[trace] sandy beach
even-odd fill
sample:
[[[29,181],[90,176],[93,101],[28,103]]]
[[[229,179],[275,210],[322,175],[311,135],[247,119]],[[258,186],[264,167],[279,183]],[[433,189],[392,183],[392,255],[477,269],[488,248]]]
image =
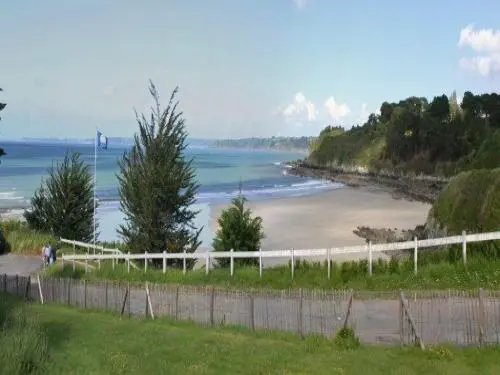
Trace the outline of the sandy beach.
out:
[[[365,244],[365,240],[357,236],[352,231],[359,226],[367,226],[381,228],[388,228],[409,229],[425,222],[430,208],[429,204],[393,198],[389,192],[374,188],[353,188],[346,187],[312,195],[293,198],[286,198],[247,203],[254,213],[262,217],[266,237],[262,245],[262,250],[326,248],[331,247],[359,245]],[[211,229],[215,232],[218,226],[217,221],[221,211],[228,205],[212,205],[211,209],[210,220]],[[336,255],[338,261],[366,258],[366,254]],[[283,260],[268,260],[267,265],[282,263]],[[386,257],[381,252],[379,257]]]

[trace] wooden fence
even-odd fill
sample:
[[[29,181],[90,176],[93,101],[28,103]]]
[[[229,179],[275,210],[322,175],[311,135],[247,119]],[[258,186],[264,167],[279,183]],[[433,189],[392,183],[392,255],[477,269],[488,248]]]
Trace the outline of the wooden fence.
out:
[[[179,259],[183,261],[183,272],[187,271],[187,259],[200,259],[205,261],[205,272],[209,273],[210,266],[215,260],[223,258],[230,258],[230,273],[233,277],[235,259],[248,258],[258,258],[260,276],[263,277],[263,259],[286,259],[290,261],[292,278],[293,280],[296,261],[299,258],[308,260],[323,259],[327,261],[327,277],[330,278],[331,272],[331,265],[336,255],[342,254],[365,253],[368,259],[368,274],[372,275],[374,253],[408,250],[413,251],[414,274],[418,273],[418,258],[419,250],[428,248],[461,244],[463,262],[467,263],[467,243],[500,240],[500,232],[495,232],[472,234],[467,235],[464,231],[462,235],[439,238],[419,240],[415,237],[413,241],[378,244],[373,244],[369,241],[366,245],[332,248],[314,249],[262,250],[251,252],[236,252],[232,250],[223,252],[213,252],[209,251],[190,253],[169,253],[165,251],[161,253],[150,253],[146,252],[142,254],[121,253],[99,254],[62,254],[61,259],[63,263],[70,261],[85,262],[85,270],[88,271],[88,261],[98,261],[99,267],[102,260],[111,260],[114,268],[117,260],[127,261],[129,273],[131,266],[135,267],[132,260],[142,260],[144,264],[144,270],[147,271],[148,265],[148,260],[161,259],[163,263],[163,272],[167,271],[168,260]]]
[[[94,281],[40,277],[32,283],[28,277],[0,275],[0,292],[11,293],[44,303],[57,303],[87,309],[111,310],[123,315],[159,317],[167,316],[180,320],[189,320],[206,326],[234,325],[243,326],[256,330],[276,330],[291,331],[301,335],[315,333],[332,337],[343,327],[352,327],[362,343],[419,344],[423,349],[427,344],[448,343],[459,345],[483,345],[500,343],[500,291],[429,291],[365,292],[346,290],[233,290],[211,287],[159,284],[132,285],[124,282]]]

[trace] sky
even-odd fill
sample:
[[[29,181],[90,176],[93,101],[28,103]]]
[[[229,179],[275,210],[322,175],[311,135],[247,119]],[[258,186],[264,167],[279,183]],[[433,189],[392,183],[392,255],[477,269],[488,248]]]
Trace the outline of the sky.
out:
[[[183,112],[189,136],[199,138],[224,138],[315,135],[328,124],[349,126],[364,122],[370,113],[377,113],[383,101],[398,101],[409,96],[424,96],[429,98],[456,90],[459,97],[467,90],[477,93],[500,91],[500,0],[465,1],[445,0],[436,1],[366,0],[336,1],[328,0],[19,0],[5,2],[0,9],[0,88],[0,101],[7,102],[0,124],[0,139],[27,137],[65,137],[92,138],[97,127],[107,136],[131,137],[137,129],[134,110],[148,114],[152,103],[148,88],[150,78],[159,91],[162,104],[166,105],[173,89],[178,86],[179,109]]]

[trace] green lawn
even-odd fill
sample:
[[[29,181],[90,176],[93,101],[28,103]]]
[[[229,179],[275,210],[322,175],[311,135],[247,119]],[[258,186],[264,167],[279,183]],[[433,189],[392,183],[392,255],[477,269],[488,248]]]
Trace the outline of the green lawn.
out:
[[[402,374],[406,375],[421,374],[500,374],[500,348],[479,348],[457,349],[447,347],[429,348],[425,353],[414,347],[361,347],[348,349],[341,347],[334,340],[313,336],[303,340],[291,334],[279,333],[255,333],[235,328],[201,328],[189,323],[180,323],[167,320],[142,320],[117,317],[106,313],[85,312],[65,307],[33,304],[26,307],[19,301],[8,298],[10,313],[16,315],[19,309],[24,310],[26,315],[38,322],[39,330],[48,344],[48,355],[39,360],[39,373],[56,374],[327,374],[364,374],[377,375]],[[0,373],[16,374],[11,365],[16,360],[12,348],[16,346],[24,350],[24,359],[29,358],[27,346],[21,345],[30,338],[21,334],[26,330],[26,325],[16,325],[10,321],[0,336],[0,360],[7,361],[0,368]],[[0,319],[4,320],[6,302],[4,297],[3,307],[0,311]],[[9,330],[15,334],[16,340],[12,334],[9,342]],[[30,335],[35,331],[32,322]],[[10,357],[4,353],[11,353]]]
[[[235,273],[232,278],[228,269],[213,269],[206,276],[204,268],[188,272],[184,275],[182,270],[170,269],[165,273],[150,266],[145,273],[143,268],[129,272],[123,262],[113,270],[109,262],[103,262],[100,270],[96,269],[86,274],[83,269],[78,267],[75,273],[69,263],[63,269],[57,266],[49,270],[49,274],[56,276],[95,279],[123,280],[134,282],[148,282],[203,285],[215,285],[232,288],[267,288],[282,289],[293,288],[344,289],[388,291],[403,289],[419,290],[436,289],[476,289],[481,288],[500,290],[500,260],[487,260],[479,258],[470,258],[466,267],[460,260],[453,262],[439,259],[435,264],[430,260],[419,265],[418,275],[414,275],[412,262],[376,262],[373,267],[373,277],[367,277],[367,261],[347,262],[340,265],[334,264],[331,270],[331,279],[327,279],[327,268],[322,264],[313,265],[301,263],[296,267],[294,280],[292,280],[290,267],[284,266],[264,269],[262,280],[259,276],[258,268],[247,267],[243,268],[235,267]]]

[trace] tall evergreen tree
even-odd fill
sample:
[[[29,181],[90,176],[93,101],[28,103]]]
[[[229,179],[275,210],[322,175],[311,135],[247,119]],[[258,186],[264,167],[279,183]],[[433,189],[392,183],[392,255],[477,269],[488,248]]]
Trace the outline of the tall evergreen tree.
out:
[[[121,202],[121,209],[125,216],[125,224],[121,225],[118,231],[132,252],[143,252],[156,253],[165,251],[170,252],[194,252],[200,245],[199,236],[201,229],[194,228],[194,219],[199,212],[192,208],[199,185],[195,180],[195,171],[191,160],[186,159],[184,153],[187,146],[186,139],[185,122],[182,112],[177,112],[178,102],[174,102],[178,87],[172,92],[168,105],[165,109],[161,109],[159,96],[154,84],[150,82],[149,90],[154,104],[148,119],[144,114],[140,117],[136,114],[139,131],[134,137],[134,144],[130,150],[125,152],[119,163],[120,173],[118,177]],[[182,268],[182,260],[169,260],[168,265]],[[194,259],[187,262],[189,268],[195,265]]]
[[[37,190],[31,200],[31,208],[25,211],[24,216],[29,226],[33,229],[52,233],[59,237],[86,242],[90,242],[93,238],[93,210],[94,206],[93,195],[93,177],[89,166],[85,164],[78,153],[67,151],[62,162],[58,162],[56,166],[50,168],[48,177]]]

